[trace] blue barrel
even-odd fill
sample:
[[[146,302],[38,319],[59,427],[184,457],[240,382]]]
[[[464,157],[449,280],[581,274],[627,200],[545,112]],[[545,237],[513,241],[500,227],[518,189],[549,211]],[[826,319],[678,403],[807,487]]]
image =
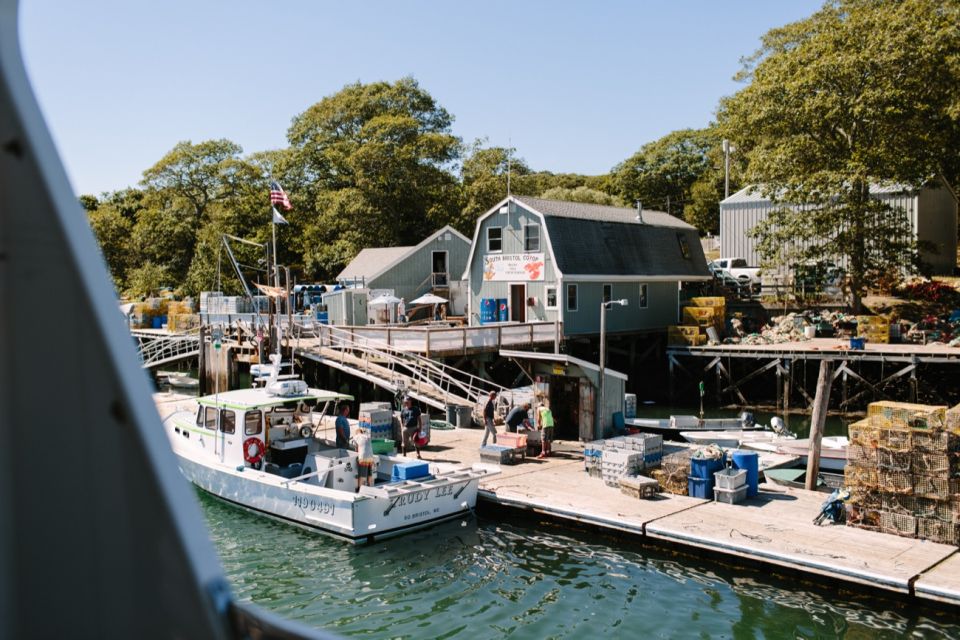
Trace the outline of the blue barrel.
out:
[[[496,304],[498,315],[498,320],[501,322],[506,322],[510,320],[509,315],[509,308],[507,299],[496,299]]]
[[[322,324],[329,324],[329,311],[317,311],[316,313],[317,321]]]
[[[850,337],[850,350],[865,350],[865,339],[862,337]]]
[[[715,472],[722,470],[725,466],[725,455],[718,459],[705,459],[691,458],[690,476],[695,478],[706,479],[713,481]]]
[[[481,324],[493,323],[497,321],[497,313],[496,300],[492,298],[483,298],[480,302],[480,320]]]
[[[758,495],[758,477],[759,473],[758,458],[758,453],[754,451],[736,450],[732,453],[733,468],[746,470],[747,474],[747,497],[754,497]]]

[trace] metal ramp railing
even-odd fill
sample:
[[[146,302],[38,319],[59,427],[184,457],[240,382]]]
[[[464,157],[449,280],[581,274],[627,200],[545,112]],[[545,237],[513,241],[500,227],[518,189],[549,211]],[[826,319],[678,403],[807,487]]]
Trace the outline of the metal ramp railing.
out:
[[[396,392],[402,389],[422,402],[442,410],[451,405],[470,406],[474,417],[482,417],[482,408],[490,391],[495,391],[512,406],[514,402],[514,394],[512,390],[461,370],[414,353],[404,351],[381,341],[356,335],[349,331],[327,325],[319,338],[298,341],[298,350],[316,357],[319,361],[367,380],[383,388]]]
[[[138,342],[138,350],[143,368],[152,368],[181,360],[199,356],[200,348],[199,332],[194,331],[188,333],[165,336],[148,337],[141,335],[135,336]]]

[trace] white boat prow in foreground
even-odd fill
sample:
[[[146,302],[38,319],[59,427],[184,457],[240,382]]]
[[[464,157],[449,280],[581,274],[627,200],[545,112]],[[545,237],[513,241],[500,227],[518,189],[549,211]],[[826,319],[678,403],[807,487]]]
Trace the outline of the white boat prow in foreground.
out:
[[[482,465],[469,467],[429,462],[425,474],[414,479],[394,480],[394,469],[410,470],[409,463],[417,462],[401,456],[375,455],[375,486],[364,486],[357,492],[358,457],[355,451],[340,449],[315,435],[322,408],[347,397],[333,392],[307,388],[304,382],[283,380],[263,388],[231,391],[199,398],[197,413],[181,412],[173,414],[163,422],[183,474],[192,483],[223,500],[279,520],[360,543],[402,534],[469,513],[475,507],[480,478],[500,472],[498,468]]]

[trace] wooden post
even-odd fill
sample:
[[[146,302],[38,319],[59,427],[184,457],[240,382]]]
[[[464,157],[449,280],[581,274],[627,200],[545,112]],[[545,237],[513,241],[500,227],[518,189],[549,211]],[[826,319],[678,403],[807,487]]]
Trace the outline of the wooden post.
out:
[[[791,380],[792,376],[792,361],[788,360],[784,360],[784,368],[785,374],[783,380],[783,394],[782,405],[783,413],[786,414],[789,412],[790,406]]]
[[[717,362],[715,367],[716,387],[716,399],[718,406],[722,404],[722,390],[723,388],[721,363],[719,358],[717,358]]]
[[[806,474],[806,490],[815,490],[820,463],[820,454],[823,428],[825,423],[832,383],[832,361],[825,359],[821,361],[814,406],[811,421],[810,441]]]
[[[776,377],[775,385],[776,395],[775,408],[778,413],[782,406],[782,390],[781,383],[784,370],[781,366],[778,366],[775,371]]]

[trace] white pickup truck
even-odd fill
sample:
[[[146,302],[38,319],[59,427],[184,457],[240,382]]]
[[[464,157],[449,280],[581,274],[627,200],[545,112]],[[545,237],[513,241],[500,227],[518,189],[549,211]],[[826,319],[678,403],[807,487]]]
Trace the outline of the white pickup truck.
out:
[[[743,284],[750,283],[758,286],[761,282],[760,273],[759,267],[749,267],[745,259],[736,257],[718,259],[708,263],[708,268],[714,276],[722,280],[731,279]]]

